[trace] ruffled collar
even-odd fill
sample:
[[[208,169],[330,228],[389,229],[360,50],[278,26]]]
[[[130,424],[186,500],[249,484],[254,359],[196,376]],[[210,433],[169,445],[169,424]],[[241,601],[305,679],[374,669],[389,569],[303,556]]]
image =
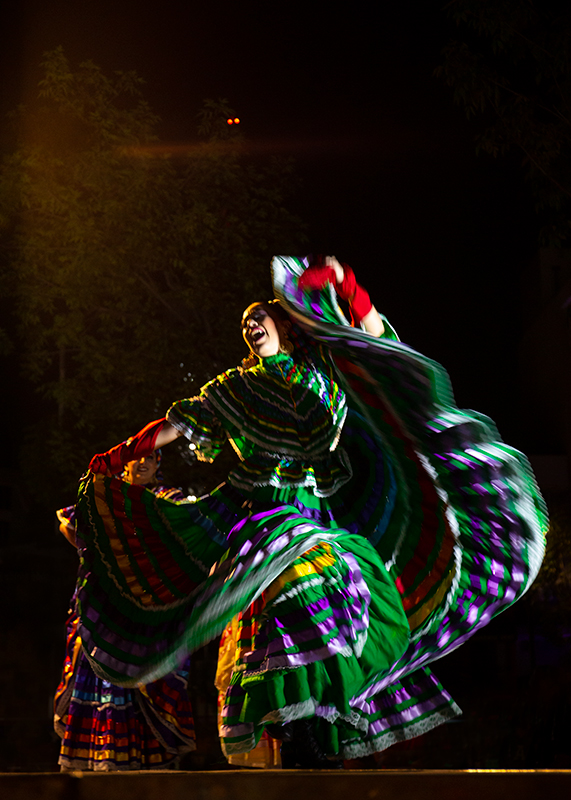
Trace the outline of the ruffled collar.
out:
[[[291,368],[294,363],[292,356],[286,353],[278,352],[277,354],[263,358],[261,358],[259,363],[262,369],[272,371],[276,369],[282,370]]]

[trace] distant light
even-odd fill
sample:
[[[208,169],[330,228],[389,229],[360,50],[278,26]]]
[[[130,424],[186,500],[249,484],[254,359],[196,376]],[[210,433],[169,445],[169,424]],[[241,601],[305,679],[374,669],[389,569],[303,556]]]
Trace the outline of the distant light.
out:
[[[194,495],[188,495],[186,499],[188,499],[186,500],[194,504],[197,500],[197,497]]]
[[[240,119],[238,118],[234,118],[233,122],[235,123],[233,124],[238,124],[240,123]]]
[[[234,122],[234,120],[229,118],[228,120],[227,118],[227,123],[228,125],[232,125]]]
[[[227,120],[227,124],[230,125],[237,124],[235,125],[240,124],[240,119],[236,117],[237,118],[228,118]]]
[[[196,448],[196,444],[192,442],[188,445],[188,446],[190,450],[195,450]]]

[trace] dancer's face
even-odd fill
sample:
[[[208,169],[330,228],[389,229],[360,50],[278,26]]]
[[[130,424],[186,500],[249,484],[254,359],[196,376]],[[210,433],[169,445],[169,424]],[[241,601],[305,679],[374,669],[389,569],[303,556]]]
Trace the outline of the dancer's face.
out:
[[[144,485],[150,483],[154,478],[159,466],[159,461],[155,452],[150,455],[130,462],[125,466],[124,478],[126,482],[137,485]]]
[[[278,328],[275,322],[263,305],[259,304],[253,304],[246,309],[242,318],[242,334],[251,351],[256,355],[262,358],[278,354],[280,348],[280,338]]]

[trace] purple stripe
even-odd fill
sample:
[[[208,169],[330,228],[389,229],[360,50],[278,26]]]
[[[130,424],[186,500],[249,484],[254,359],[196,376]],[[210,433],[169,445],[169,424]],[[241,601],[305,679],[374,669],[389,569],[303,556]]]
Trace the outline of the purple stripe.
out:
[[[433,698],[423,703],[420,703],[384,718],[377,719],[370,723],[368,735],[373,736],[377,735],[389,729],[408,723],[412,723],[419,718],[443,705],[441,699]],[[449,706],[449,702],[445,705]]]

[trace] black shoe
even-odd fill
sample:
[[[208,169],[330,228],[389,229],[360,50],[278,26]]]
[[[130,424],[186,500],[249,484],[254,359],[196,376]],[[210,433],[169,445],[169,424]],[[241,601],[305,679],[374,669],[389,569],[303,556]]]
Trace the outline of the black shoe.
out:
[[[281,749],[282,767],[286,769],[296,768],[309,769],[343,769],[343,762],[339,760],[332,760],[328,758],[315,737],[312,719],[301,719],[291,723],[293,736],[288,742],[284,741]]]
[[[290,742],[293,737],[293,723],[287,723],[283,724],[279,723],[272,723],[270,724],[266,724],[265,729],[272,738],[285,742]]]

